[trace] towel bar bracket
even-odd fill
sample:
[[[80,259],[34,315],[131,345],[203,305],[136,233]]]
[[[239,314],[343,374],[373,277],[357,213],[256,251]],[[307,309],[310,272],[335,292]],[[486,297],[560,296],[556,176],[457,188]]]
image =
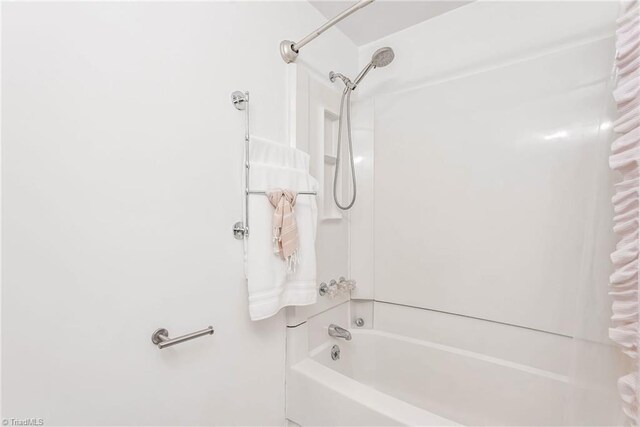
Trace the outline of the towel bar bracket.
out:
[[[243,240],[246,234],[247,236],[248,234],[248,230],[244,225],[243,221],[239,221],[234,224],[233,229],[233,234],[236,240]]]
[[[233,104],[236,109],[241,110],[245,110],[247,105],[248,99],[248,92],[234,91],[231,96],[231,99]]]

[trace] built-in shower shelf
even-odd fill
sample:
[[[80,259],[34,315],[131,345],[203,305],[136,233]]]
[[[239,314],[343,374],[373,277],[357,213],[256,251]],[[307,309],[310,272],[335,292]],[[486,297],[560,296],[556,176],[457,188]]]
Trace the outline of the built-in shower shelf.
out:
[[[337,161],[337,157],[333,155],[324,154],[324,160],[326,164],[333,165],[335,165]]]
[[[336,209],[336,212],[332,212],[327,214],[325,214],[319,219],[322,221],[338,221],[343,219],[343,217],[341,213]],[[330,200],[333,201],[333,199]]]
[[[337,142],[339,118],[335,112],[325,109],[323,116],[324,123],[322,127],[324,133],[322,137],[324,150],[323,157],[324,162],[323,167],[323,190],[322,205],[320,217],[321,220],[340,220],[343,218],[342,211],[338,209],[333,200],[333,178],[334,172],[337,162]],[[339,199],[343,193],[343,185],[338,185],[337,192]]]

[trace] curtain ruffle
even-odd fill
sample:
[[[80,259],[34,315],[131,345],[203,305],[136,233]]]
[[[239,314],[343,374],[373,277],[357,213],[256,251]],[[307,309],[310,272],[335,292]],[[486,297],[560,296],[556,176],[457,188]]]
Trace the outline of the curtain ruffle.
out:
[[[639,358],[640,330],[639,273],[640,162],[640,1],[623,2],[623,15],[617,20],[616,49],[617,84],[612,96],[617,104],[619,118],[613,124],[613,130],[621,135],[612,143],[612,153],[610,157],[610,167],[621,173],[622,179],[615,187],[615,194],[612,200],[614,207],[614,232],[619,235],[620,239],[611,257],[614,267],[614,271],[610,278],[610,294],[613,299],[612,326],[609,331],[610,338],[619,345],[624,353],[633,359],[634,371],[618,379],[618,388],[622,399],[624,412],[632,425],[639,425],[639,399],[640,387]]]

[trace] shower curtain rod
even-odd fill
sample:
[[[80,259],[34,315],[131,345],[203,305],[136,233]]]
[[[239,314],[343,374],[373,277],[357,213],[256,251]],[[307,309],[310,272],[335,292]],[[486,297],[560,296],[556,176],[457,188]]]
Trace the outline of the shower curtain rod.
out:
[[[280,44],[280,52],[283,59],[287,64],[295,61],[301,48],[317,37],[331,27],[350,15],[373,2],[375,0],[359,0],[356,4],[345,10],[308,35],[298,42],[296,43],[290,40],[283,40]]]

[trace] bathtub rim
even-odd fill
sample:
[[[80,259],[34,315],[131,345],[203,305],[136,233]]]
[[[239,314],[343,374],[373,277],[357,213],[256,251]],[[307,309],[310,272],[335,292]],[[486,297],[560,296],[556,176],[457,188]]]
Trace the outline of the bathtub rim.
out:
[[[500,358],[476,352],[438,343],[375,329],[350,329],[353,338],[350,343],[355,343],[359,335],[368,336],[375,336],[398,341],[419,346],[425,348],[442,351],[496,365],[506,368],[514,369],[528,374],[535,375],[568,384],[570,383],[570,376],[558,374],[553,372]],[[317,360],[318,355],[335,344],[341,345],[341,341],[334,338],[331,338],[309,351],[308,357]]]

